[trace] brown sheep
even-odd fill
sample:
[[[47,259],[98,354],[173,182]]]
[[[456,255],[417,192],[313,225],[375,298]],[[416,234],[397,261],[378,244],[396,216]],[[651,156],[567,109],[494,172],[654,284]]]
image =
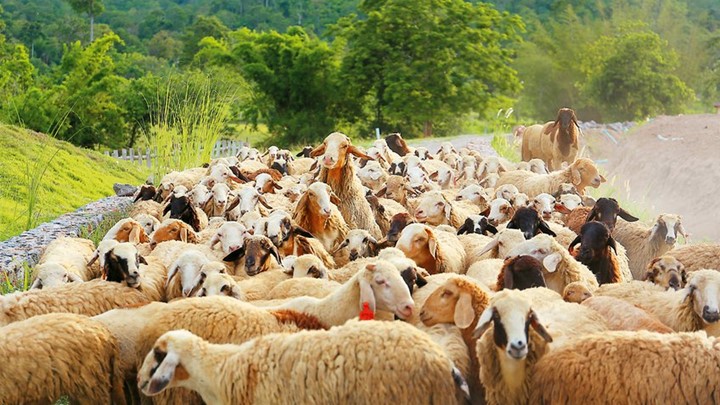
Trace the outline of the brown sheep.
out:
[[[522,161],[528,161],[534,158],[541,158],[547,165],[549,170],[558,170],[563,162],[570,164],[577,158],[580,131],[574,110],[567,108],[561,108],[555,121],[550,121],[543,125],[533,125],[525,129],[522,138]]]
[[[642,309],[618,298],[605,296],[594,296],[583,301],[582,305],[589,307],[597,312],[605,318],[610,330],[618,330],[633,331],[644,330],[661,333],[673,333],[672,329],[661,322],[658,318]]]
[[[687,272],[692,272],[703,268],[712,269],[720,271],[720,244],[689,244],[675,247],[665,254],[673,257],[679,261],[684,265]]]
[[[683,264],[675,258],[669,255],[665,255],[654,259],[649,263],[647,271],[642,281],[649,281],[666,289],[670,288],[677,290],[684,287],[687,281],[687,272]]]

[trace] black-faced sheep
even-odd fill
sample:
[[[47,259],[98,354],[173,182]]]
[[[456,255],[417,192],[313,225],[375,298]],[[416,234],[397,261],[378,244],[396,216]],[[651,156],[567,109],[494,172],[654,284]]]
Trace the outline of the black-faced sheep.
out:
[[[596,276],[600,285],[608,283],[616,283],[622,280],[621,272],[616,257],[616,248],[615,241],[612,237],[609,230],[605,224],[595,221],[591,221],[584,224],[581,229],[580,234],[568,247],[571,251],[576,244],[581,243],[581,247],[579,252],[576,257],[579,261],[587,266]]]

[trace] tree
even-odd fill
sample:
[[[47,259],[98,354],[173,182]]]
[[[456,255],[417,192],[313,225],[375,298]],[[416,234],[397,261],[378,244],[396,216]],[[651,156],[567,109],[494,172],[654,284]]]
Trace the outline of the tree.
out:
[[[94,42],[94,20],[95,16],[101,14],[104,10],[104,6],[101,0],[66,0],[74,10],[78,13],[82,13],[84,12],[88,14],[90,21],[90,42]]]
[[[581,86],[587,97],[599,105],[606,114],[605,119],[618,120],[627,120],[640,119],[663,113],[680,113],[687,102],[694,98],[694,94],[674,72],[678,67],[678,58],[676,53],[655,33],[640,24],[639,28],[626,29],[614,36],[602,36],[589,48],[583,67],[586,77],[585,82]]]
[[[421,129],[426,136],[431,136],[435,124],[446,124],[455,118],[471,111],[483,111],[494,96],[519,91],[520,84],[515,71],[510,66],[514,52],[514,47],[520,40],[519,32],[524,29],[519,17],[499,12],[485,2],[474,5],[462,0],[363,0],[359,7],[367,18],[354,16],[341,20],[338,33],[347,40],[347,54],[343,61],[343,76],[358,99],[369,95],[374,101],[376,126],[384,127],[388,124],[413,131]]]
[[[187,65],[191,63],[194,56],[200,48],[200,41],[206,37],[212,37],[218,39],[225,39],[229,29],[223,25],[221,21],[215,17],[210,17],[200,16],[187,30],[182,39],[183,44],[183,48],[180,60],[180,65]]]

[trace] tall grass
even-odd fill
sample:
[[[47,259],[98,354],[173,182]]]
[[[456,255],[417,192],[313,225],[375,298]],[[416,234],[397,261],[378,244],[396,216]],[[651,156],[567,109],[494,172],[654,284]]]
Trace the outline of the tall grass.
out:
[[[23,270],[20,276],[6,272],[0,272],[0,295],[2,295],[18,291],[27,291],[30,287],[33,276],[33,272],[27,263],[23,263]]]
[[[617,176],[613,176],[604,183],[598,189],[590,188],[585,188],[593,198],[597,199],[601,197],[611,197],[616,199],[621,207],[645,223],[651,223],[657,214],[654,212],[652,204],[647,199],[637,200],[630,197],[630,190],[631,190],[629,181],[626,181],[621,184],[617,184]],[[647,190],[643,195],[648,195]]]
[[[181,170],[202,165],[210,160],[213,147],[220,137],[230,118],[230,108],[234,97],[229,88],[213,83],[208,76],[197,76],[181,84],[171,77],[158,95],[158,107],[149,136],[149,143],[155,155],[153,167],[153,176],[156,182],[165,174],[174,170]]]
[[[94,225],[90,225],[84,228],[81,228],[78,233],[78,237],[91,240],[97,246],[109,230],[119,221],[129,216],[130,206],[126,209],[112,211],[106,214],[100,222]]]
[[[513,108],[508,108],[507,110],[499,109],[494,119],[490,121],[490,133],[494,135],[491,141],[491,145],[501,157],[505,158],[512,162],[520,162],[519,146],[514,140],[512,141],[508,140],[508,134],[511,133]]]

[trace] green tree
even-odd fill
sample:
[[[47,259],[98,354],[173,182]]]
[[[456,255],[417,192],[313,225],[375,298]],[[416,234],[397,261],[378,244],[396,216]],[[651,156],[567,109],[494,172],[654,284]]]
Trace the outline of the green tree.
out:
[[[485,2],[474,5],[463,0],[366,0],[361,2],[359,8],[367,17],[352,16],[341,21],[339,33],[347,40],[347,53],[343,61],[343,76],[358,99],[369,95],[373,100],[376,125],[382,127],[389,125],[414,131],[421,130],[427,136],[432,135],[434,124],[446,124],[455,118],[471,111],[483,111],[494,96],[519,91],[520,84],[515,71],[510,67],[515,47],[519,42],[523,25],[519,17],[499,12]]]
[[[206,37],[212,37],[218,39],[223,39],[227,36],[229,29],[223,25],[221,21],[215,17],[210,17],[200,16],[187,30],[182,39],[183,47],[180,59],[180,65],[189,65],[192,61],[194,56],[200,48],[200,41]]]
[[[580,89],[605,112],[604,119],[619,120],[627,120],[640,119],[663,113],[679,113],[694,97],[693,91],[674,73],[678,66],[678,55],[654,32],[644,28],[624,30],[614,36],[602,36],[589,48],[583,67],[586,78]]]
[[[89,17],[90,23],[90,42],[94,42],[94,22],[95,16],[101,14],[104,10],[104,6],[102,0],[66,0],[74,10],[78,13],[87,13]]]

